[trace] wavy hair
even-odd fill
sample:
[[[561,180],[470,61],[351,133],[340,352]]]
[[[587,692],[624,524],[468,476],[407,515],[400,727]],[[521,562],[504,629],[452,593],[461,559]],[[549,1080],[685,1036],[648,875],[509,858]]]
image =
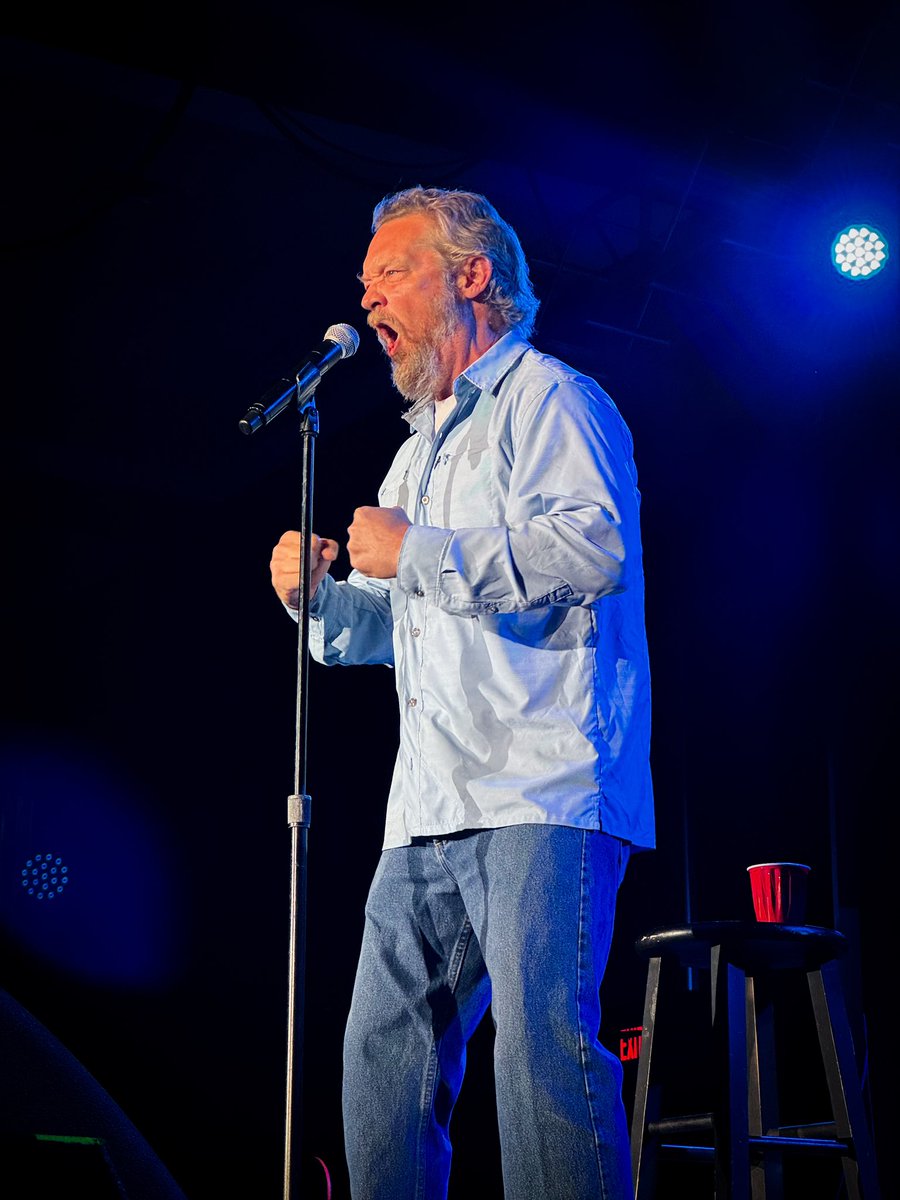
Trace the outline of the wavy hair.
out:
[[[427,213],[434,217],[437,233],[433,245],[446,262],[449,276],[454,277],[472,255],[484,255],[492,263],[492,276],[481,300],[491,312],[491,327],[502,333],[516,327],[526,338],[532,333],[539,304],[534,293],[524,252],[517,234],[483,195],[466,191],[416,186],[385,196],[374,208],[372,223],[373,234],[389,220],[417,213]]]

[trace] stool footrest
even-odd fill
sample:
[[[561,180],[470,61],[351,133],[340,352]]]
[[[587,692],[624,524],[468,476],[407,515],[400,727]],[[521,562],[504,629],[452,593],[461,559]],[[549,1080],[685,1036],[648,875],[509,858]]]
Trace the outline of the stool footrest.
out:
[[[813,1138],[817,1136],[833,1140],[837,1140],[837,1131],[835,1123],[832,1119],[832,1121],[818,1122],[792,1126],[782,1126],[768,1131],[773,1135],[798,1138]]]
[[[715,1133],[712,1112],[698,1112],[694,1115],[681,1117],[661,1117],[659,1121],[650,1121],[647,1125],[647,1137],[658,1139],[660,1150],[690,1157],[707,1158],[715,1151],[712,1143]],[[834,1133],[834,1121],[814,1126],[793,1126],[782,1129],[774,1129],[772,1133],[748,1136],[746,1141],[751,1151],[780,1150],[847,1154],[847,1142],[836,1138],[816,1138],[810,1134],[810,1130],[823,1133]],[[703,1135],[710,1139],[710,1145],[697,1144],[687,1145],[667,1142],[666,1138],[682,1138],[691,1134],[697,1136]],[[798,1133],[788,1133],[787,1128],[797,1129]]]
[[[715,1162],[715,1148],[711,1146],[684,1144],[660,1143],[658,1147],[660,1152],[665,1151],[668,1157],[698,1161]]]
[[[773,1147],[792,1149],[840,1150],[846,1152],[847,1141],[836,1138],[834,1121],[776,1128],[764,1135],[750,1136],[747,1141],[750,1146]],[[705,1113],[663,1118],[647,1123],[646,1135],[660,1139],[689,1135],[713,1137],[715,1130],[713,1114]]]
[[[749,1136],[748,1141],[751,1150],[758,1149],[762,1150],[775,1149],[794,1151],[817,1151],[822,1153],[837,1152],[843,1155],[847,1154],[849,1149],[848,1142],[844,1141],[797,1136],[764,1135],[766,1136]]]
[[[751,1158],[756,1158],[762,1153],[768,1151],[777,1151],[798,1152],[847,1155],[849,1146],[843,1142],[823,1139],[769,1136],[757,1137],[750,1136],[747,1143]],[[715,1145],[675,1143],[660,1141],[657,1146],[658,1151],[671,1158],[691,1159],[698,1161],[715,1161],[716,1150]]]
[[[688,1134],[698,1134],[703,1133],[712,1135],[714,1131],[713,1117],[711,1113],[686,1115],[679,1117],[664,1118],[648,1123],[647,1132],[650,1136],[661,1137]]]

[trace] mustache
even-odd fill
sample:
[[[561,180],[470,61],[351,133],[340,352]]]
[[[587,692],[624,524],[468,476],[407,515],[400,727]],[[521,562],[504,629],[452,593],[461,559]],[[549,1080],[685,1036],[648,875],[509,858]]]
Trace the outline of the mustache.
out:
[[[379,315],[370,313],[366,319],[366,323],[369,328],[377,333],[379,326],[384,326],[398,332],[400,331],[401,327],[393,322],[393,320],[385,320]]]

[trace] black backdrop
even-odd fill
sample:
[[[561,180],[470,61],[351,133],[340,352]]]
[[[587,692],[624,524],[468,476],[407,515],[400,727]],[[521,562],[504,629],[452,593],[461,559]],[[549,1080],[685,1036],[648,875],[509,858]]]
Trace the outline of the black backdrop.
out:
[[[300,441],[292,413],[250,439],[237,430],[246,407],[339,321],[361,326],[357,281],[373,205],[385,192],[418,182],[485,191],[521,233],[542,303],[536,340],[597,377],[618,402],[634,434],[643,501],[660,848],[632,865],[604,998],[607,1040],[640,1021],[643,975],[631,944],[642,929],[675,920],[750,915],[746,864],[781,857],[812,864],[809,919],[851,935],[847,980],[880,1128],[894,1078],[884,945],[890,901],[895,658],[898,252],[873,282],[848,284],[826,262],[833,231],[866,218],[897,238],[896,7],[876,7],[847,26],[799,6],[712,6],[675,18],[647,4],[522,23],[498,10],[474,25],[455,14],[441,39],[411,15],[344,9],[313,18],[265,3],[248,8],[136,7],[127,18],[18,13],[4,47],[6,178],[2,232],[7,296],[4,423],[6,700],[2,728],[2,985],[17,1034],[36,1017],[113,1099],[193,1200],[220,1193],[278,1194],[282,1159],[289,848],[285,803],[293,783],[296,630],[268,588],[269,549],[300,518]],[[339,1046],[369,876],[377,856],[396,731],[391,673],[386,669],[311,670],[308,784],[312,796],[305,1059],[307,1144],[341,1183]],[[319,531],[341,538],[356,505],[369,502],[405,427],[378,350],[367,338],[320,386],[314,510]],[[478,1032],[458,1120],[456,1190],[495,1186],[488,1029]],[[78,1122],[40,1065],[21,1052],[2,1110],[21,1113],[22,1086],[57,1133]],[[65,885],[42,903],[23,886],[49,859]]]

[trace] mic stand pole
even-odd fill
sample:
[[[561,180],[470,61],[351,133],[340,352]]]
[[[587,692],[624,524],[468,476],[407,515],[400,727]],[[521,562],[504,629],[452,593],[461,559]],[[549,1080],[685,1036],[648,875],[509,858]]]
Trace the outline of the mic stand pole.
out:
[[[284,1200],[297,1200],[300,1194],[294,1175],[299,1171],[302,1146],[303,1034],[305,1000],[307,855],[311,800],[306,791],[307,702],[309,629],[310,544],[312,526],[314,439],[318,433],[318,412],[314,404],[314,388],[299,410],[301,420],[300,431],[303,441],[302,469],[300,602],[298,616],[298,648],[294,794],[288,797],[288,823],[291,835],[290,926],[284,1175]]]

